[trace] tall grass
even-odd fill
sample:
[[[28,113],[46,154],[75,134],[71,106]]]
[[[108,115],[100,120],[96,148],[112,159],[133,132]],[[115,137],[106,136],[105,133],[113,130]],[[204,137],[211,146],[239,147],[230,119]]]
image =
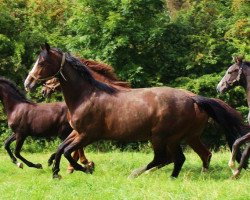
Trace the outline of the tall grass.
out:
[[[94,161],[96,165],[96,169],[92,175],[79,172],[75,172],[71,174],[66,173],[67,162],[63,157],[62,161],[60,174],[64,177],[60,180],[52,180],[51,168],[46,166],[49,153],[37,153],[33,154],[27,153],[23,155],[32,161],[41,163],[45,168],[41,170],[25,167],[21,170],[11,163],[7,155],[2,153],[0,155],[0,199],[54,199],[130,199],[210,199],[250,199],[249,187],[250,185],[250,173],[243,170],[239,180],[230,180],[231,172],[227,166],[227,163],[230,155],[228,151],[224,151],[215,153],[212,158],[210,170],[206,173],[201,173],[201,161],[195,153],[189,151],[185,153],[187,159],[185,163],[178,179],[172,180],[170,176],[173,166],[172,164],[149,174],[144,174],[137,178],[129,181],[127,177],[134,169],[142,166],[150,162],[153,156],[153,153],[123,152],[119,152],[115,151],[106,153],[90,152],[86,153],[89,159]]]

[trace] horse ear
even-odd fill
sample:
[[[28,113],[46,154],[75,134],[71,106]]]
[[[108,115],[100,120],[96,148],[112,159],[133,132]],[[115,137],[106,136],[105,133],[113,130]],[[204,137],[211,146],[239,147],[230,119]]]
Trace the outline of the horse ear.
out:
[[[44,45],[40,45],[40,49],[43,50],[45,49],[45,46]]]
[[[45,46],[44,46],[48,53],[50,50],[50,45],[49,44],[45,42]]]
[[[243,56],[236,56],[235,58],[235,62],[239,64],[242,63],[242,62],[244,58]]]

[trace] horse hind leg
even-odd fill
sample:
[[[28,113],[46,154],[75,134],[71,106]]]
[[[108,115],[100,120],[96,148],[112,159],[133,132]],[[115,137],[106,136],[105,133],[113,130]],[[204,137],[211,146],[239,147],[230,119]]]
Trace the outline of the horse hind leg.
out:
[[[90,168],[93,168],[94,170],[94,164],[93,162],[89,162],[86,157],[84,153],[83,149],[79,149],[73,152],[73,158],[76,162],[77,161],[80,159],[80,163],[84,164],[82,165],[86,165]],[[69,173],[73,173],[74,171],[74,169],[72,165],[70,163],[67,169],[68,174]]]
[[[79,158],[81,163],[87,167],[90,171],[94,171],[95,166],[94,162],[90,161],[88,161],[88,159],[86,157],[83,149],[78,149]]]
[[[212,154],[201,141],[199,137],[192,137],[187,140],[188,145],[198,154],[201,159],[203,163],[202,172],[206,172],[208,170],[210,163],[212,155]]]
[[[94,163],[93,165],[91,164],[83,166],[79,165],[73,158],[71,155],[72,152],[75,151],[76,151],[83,147],[83,145],[85,145],[89,144],[90,141],[87,138],[85,134],[77,134],[77,135],[74,139],[64,150],[64,155],[67,160],[68,160],[75,170],[80,171],[82,171],[88,173],[92,173],[94,169]],[[92,163],[91,161],[90,163]]]
[[[153,148],[154,152],[154,157],[152,161],[147,165],[139,168],[133,171],[128,177],[128,179],[132,179],[137,177],[146,172],[147,173],[156,169],[158,169],[166,165],[167,164],[172,162],[171,158],[167,152],[166,146],[165,143],[159,141],[153,140],[152,143]]]
[[[183,153],[181,146],[178,144],[170,144],[172,145],[168,145],[169,152],[171,153],[174,164],[174,168],[171,175],[172,178],[177,178],[186,159],[184,154]]]
[[[80,160],[79,159],[79,155],[78,150],[77,150],[73,152],[73,159],[76,161]],[[74,171],[74,169],[72,165],[70,163],[67,168],[67,172],[69,173],[73,173]]]
[[[35,164],[29,161],[22,156],[21,156],[20,152],[22,147],[25,140],[25,137],[21,137],[21,136],[17,134],[16,137],[16,143],[15,152],[15,156],[21,160],[29,167],[33,167],[38,169],[42,169],[42,165],[38,163],[39,164]]]

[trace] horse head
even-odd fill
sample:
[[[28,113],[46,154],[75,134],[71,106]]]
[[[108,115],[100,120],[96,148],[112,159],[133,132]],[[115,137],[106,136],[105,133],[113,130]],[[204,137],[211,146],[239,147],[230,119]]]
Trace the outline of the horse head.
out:
[[[51,79],[46,81],[43,85],[42,89],[42,93],[43,97],[47,97],[49,98],[53,92],[61,90],[60,89],[60,84],[58,79],[57,78],[53,78]]]
[[[57,74],[61,73],[62,68],[65,62],[65,54],[59,50],[50,48],[49,44],[45,43],[45,45],[41,47],[41,51],[35,64],[26,79],[24,85],[26,90],[30,90],[35,87],[38,81],[43,81],[48,80],[54,78]]]
[[[219,93],[223,93],[234,87],[234,86],[241,85],[244,87],[246,71],[246,66],[244,60],[243,62],[243,57],[239,56],[238,57],[234,57],[234,59],[235,63],[229,67],[224,76],[221,80],[217,86],[217,90]]]

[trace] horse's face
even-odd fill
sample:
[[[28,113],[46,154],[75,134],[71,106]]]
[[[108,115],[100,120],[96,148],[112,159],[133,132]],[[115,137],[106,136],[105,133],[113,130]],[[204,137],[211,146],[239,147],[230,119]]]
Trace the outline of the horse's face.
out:
[[[221,93],[223,93],[227,91],[231,88],[239,84],[239,82],[241,78],[242,72],[242,68],[239,62],[236,62],[236,63],[230,66],[226,73],[217,86],[217,91]]]
[[[45,83],[42,88],[42,93],[43,97],[50,97],[53,92],[57,90],[59,90],[60,86],[59,80],[57,78],[53,78],[49,80],[45,82]]]
[[[60,70],[61,63],[62,59],[62,55],[58,52],[52,49],[50,49],[50,47],[46,42],[45,46],[41,47],[42,51],[41,51],[35,64],[26,79],[24,85],[26,90],[31,90],[36,84],[39,81],[47,80],[53,78]]]

